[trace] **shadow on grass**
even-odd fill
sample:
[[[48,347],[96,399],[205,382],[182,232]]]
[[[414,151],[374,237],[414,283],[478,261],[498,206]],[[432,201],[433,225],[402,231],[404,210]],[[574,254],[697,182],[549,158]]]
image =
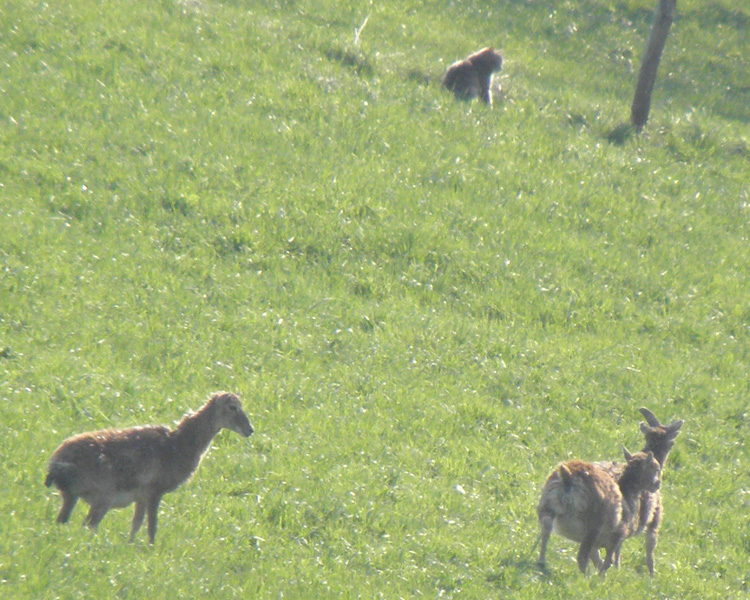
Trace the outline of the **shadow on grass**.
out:
[[[410,81],[414,82],[419,85],[428,86],[439,80],[434,75],[419,69],[411,69],[406,72],[406,78]]]
[[[558,583],[562,581],[558,573],[545,567],[540,567],[535,559],[527,558],[520,558],[513,556],[504,559],[487,572],[485,578],[488,583],[498,588],[519,588],[533,580],[554,583]]]
[[[360,52],[338,47],[325,49],[324,54],[330,61],[339,63],[343,66],[351,69],[360,76],[372,76],[375,71],[374,67],[368,58]]]
[[[616,126],[607,132],[606,133],[605,138],[611,143],[615,145],[623,145],[635,135],[635,129],[630,123],[623,123]]]

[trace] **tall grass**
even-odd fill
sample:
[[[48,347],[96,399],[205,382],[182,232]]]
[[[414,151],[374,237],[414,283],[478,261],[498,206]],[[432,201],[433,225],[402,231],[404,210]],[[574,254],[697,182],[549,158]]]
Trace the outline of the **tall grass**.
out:
[[[0,5],[0,437],[3,523],[0,534],[0,598],[171,597],[583,597],[740,597],[747,592],[750,535],[747,531],[750,334],[749,268],[750,85],[747,68],[749,11],[724,0],[707,5],[686,0],[668,40],[646,133],[620,137],[654,3],[411,2],[379,3],[199,1],[46,3],[23,0]],[[87,429],[176,420],[217,388],[240,392],[257,431],[249,441],[222,434],[192,481],[163,501],[157,545],[126,544],[130,510],[109,513],[95,536],[80,527],[81,507],[66,528],[53,523],[60,499],[42,485],[46,460],[62,438]],[[549,470],[564,458],[616,459],[621,444],[640,447],[637,408],[645,404],[663,420],[686,419],[664,476],[665,518],[653,580],[643,572],[643,539],[626,542],[621,570],[585,580],[575,568],[575,547],[553,537],[545,575],[534,567],[537,495]],[[455,101],[438,86],[445,65],[489,43],[504,52],[503,100],[492,109]]]

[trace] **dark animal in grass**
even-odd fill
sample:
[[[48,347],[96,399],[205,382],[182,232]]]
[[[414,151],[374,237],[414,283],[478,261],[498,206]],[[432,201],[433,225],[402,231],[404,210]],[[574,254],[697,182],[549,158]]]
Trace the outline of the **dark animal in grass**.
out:
[[[500,53],[491,48],[485,48],[466,58],[451,65],[443,76],[442,83],[446,88],[454,93],[457,98],[465,100],[479,98],[489,106],[492,105],[491,87],[493,73],[500,70],[502,66],[502,58]]]
[[[130,538],[132,542],[147,513],[149,541],[153,544],[156,532],[158,508],[163,495],[176,489],[194,473],[213,439],[224,427],[247,437],[254,431],[242,408],[240,398],[233,393],[221,392],[212,395],[201,409],[184,417],[174,430],[161,426],[147,426],[104,430],[79,434],[67,439],[59,446],[50,459],[45,484],[48,488],[54,484],[61,493],[63,502],[57,521],[61,523],[67,522],[80,497],[91,506],[84,523],[95,530],[107,512],[112,508],[126,507],[135,502]]]

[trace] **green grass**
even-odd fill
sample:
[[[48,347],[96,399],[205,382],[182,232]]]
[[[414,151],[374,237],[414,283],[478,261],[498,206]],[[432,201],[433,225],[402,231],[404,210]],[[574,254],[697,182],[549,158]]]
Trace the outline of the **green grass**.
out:
[[[371,3],[185,0],[49,3],[22,0],[0,4],[0,509],[0,597],[5,598],[281,598],[723,598],[747,596],[750,577],[748,413],[750,354],[750,102],[748,9],[727,1],[681,1],[661,66],[649,123],[639,138],[623,129],[655,2],[433,2]],[[174,422],[218,388],[240,392],[257,433],[248,441],[224,431],[192,481],[163,499],[156,545],[126,543],[131,509],[108,513],[96,536],[80,526],[86,507],[78,507],[67,527],[54,524],[60,498],[42,485],[47,457],[68,434],[104,427]],[[576,569],[574,545],[553,537],[546,575],[534,567],[538,494],[550,469],[565,458],[617,459],[621,443],[640,448],[638,406],[649,406],[663,420],[686,419],[663,479],[665,516],[653,580],[643,573],[643,538],[625,542],[621,570],[584,579]],[[492,109],[455,101],[438,86],[445,65],[488,43],[503,50],[505,99]]]

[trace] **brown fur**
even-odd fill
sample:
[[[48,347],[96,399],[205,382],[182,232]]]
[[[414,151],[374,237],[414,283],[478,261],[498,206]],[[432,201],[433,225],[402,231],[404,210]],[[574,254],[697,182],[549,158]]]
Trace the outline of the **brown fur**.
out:
[[[645,491],[640,495],[639,501],[637,526],[626,537],[637,535],[646,530],[646,563],[650,574],[654,575],[654,560],[653,555],[658,539],[658,534],[663,514],[661,495],[660,491],[653,492]],[[683,423],[682,419],[663,426],[651,411],[642,407],[640,411],[646,419],[648,423],[641,423],[640,428],[646,439],[646,444],[641,452],[652,452],[663,469],[666,463],[670,451]],[[626,465],[618,462],[600,462],[595,464],[616,479],[620,477]],[[619,567],[620,559],[619,550],[615,557],[615,565]]]
[[[657,491],[660,484],[660,467],[652,452],[631,455],[625,450],[627,463],[618,482],[595,464],[574,460],[559,465],[546,481],[537,510],[541,531],[540,566],[544,567],[547,544],[553,530],[557,533],[580,544],[577,560],[580,570],[585,573],[589,559],[593,559],[603,574],[610,567],[623,541],[637,525],[639,495],[644,491]],[[600,564],[597,548],[606,548],[606,557],[604,563]]]
[[[64,501],[56,521],[66,524],[80,496],[91,506],[84,523],[95,530],[109,509],[128,506],[135,501],[135,511],[132,523],[130,541],[134,539],[147,511],[149,540],[153,544],[156,532],[158,507],[163,495],[176,489],[194,473],[215,435],[224,427],[249,437],[254,431],[242,409],[240,399],[233,393],[219,392],[212,395],[201,409],[184,417],[173,431],[164,426],[149,426],[105,430],[79,434],[67,439],[59,446],[50,459],[45,486],[56,485]]]
[[[442,79],[442,84],[460,99],[470,100],[478,97],[489,106],[492,106],[491,85],[493,73],[500,70],[502,66],[502,58],[500,53],[491,48],[484,48],[465,59],[452,64],[447,70]]]

